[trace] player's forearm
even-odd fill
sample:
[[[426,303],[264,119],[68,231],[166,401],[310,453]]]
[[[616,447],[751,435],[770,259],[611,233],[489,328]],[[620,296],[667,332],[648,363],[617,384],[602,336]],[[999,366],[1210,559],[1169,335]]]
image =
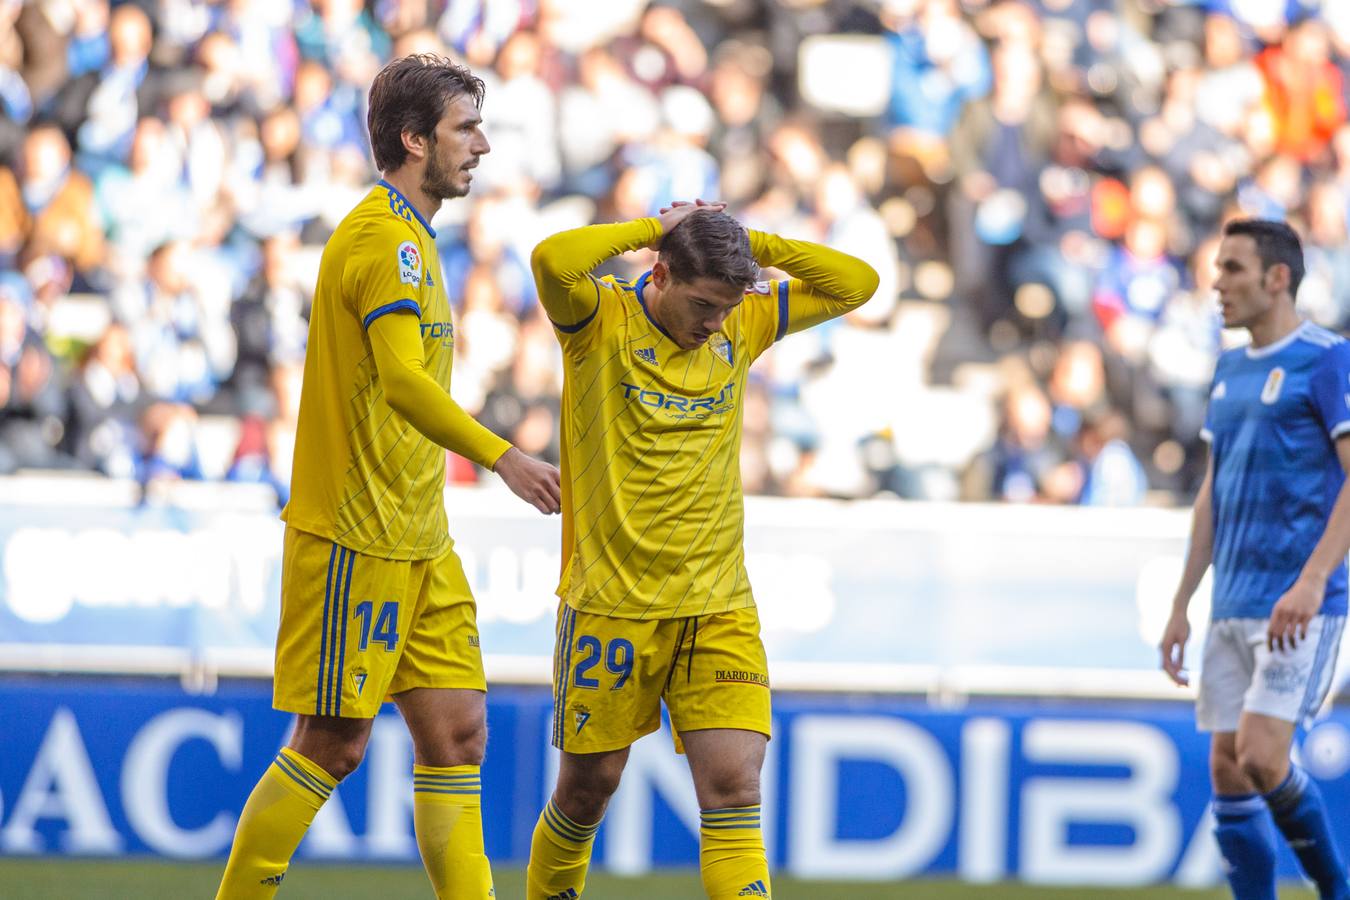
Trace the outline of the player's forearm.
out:
[[[1174,598],[1173,612],[1184,612],[1212,562],[1214,536],[1212,498],[1210,492],[1210,481],[1207,477],[1197,496],[1193,511],[1189,541],[1184,562],[1182,578]]]
[[[595,290],[586,284],[588,274],[601,263],[613,256],[649,245],[661,236],[662,231],[659,221],[653,217],[623,223],[594,225],[573,229],[556,234],[539,243],[531,255],[531,266],[545,311],[555,323],[567,325],[580,321],[594,312],[596,300]]]
[[[1341,563],[1345,561],[1347,554],[1350,550],[1350,479],[1347,479],[1340,490],[1325,529],[1309,558],[1305,563],[1300,578],[1315,579],[1324,583]]]
[[[773,234],[751,230],[749,234],[752,252],[761,266],[778,268],[813,287],[816,291],[836,299],[845,310],[854,308],[869,300],[879,286],[879,276],[875,269],[864,261],[851,255],[817,243],[789,239]]]
[[[490,470],[511,445],[475,420],[426,372],[416,323],[396,321],[397,316],[385,316],[373,323],[369,331],[378,374],[382,382],[385,401],[416,430],[437,444]]]

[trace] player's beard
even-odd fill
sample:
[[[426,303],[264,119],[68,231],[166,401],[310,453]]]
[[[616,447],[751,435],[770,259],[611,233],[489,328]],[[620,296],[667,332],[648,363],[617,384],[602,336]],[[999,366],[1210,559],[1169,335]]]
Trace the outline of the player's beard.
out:
[[[454,183],[452,173],[441,167],[438,159],[437,146],[434,137],[429,147],[429,153],[427,159],[427,165],[422,178],[421,187],[424,193],[431,197],[441,200],[451,199],[465,196],[468,192],[468,187],[460,188]]]

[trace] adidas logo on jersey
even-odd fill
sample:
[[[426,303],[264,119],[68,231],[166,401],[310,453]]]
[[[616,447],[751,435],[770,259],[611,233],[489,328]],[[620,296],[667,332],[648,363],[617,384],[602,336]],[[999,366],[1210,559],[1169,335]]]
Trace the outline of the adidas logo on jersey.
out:
[[[638,358],[650,364],[657,365],[657,358],[655,348],[642,348],[636,350],[635,353]]]
[[[758,880],[741,889],[736,896],[759,897],[767,898],[771,896],[769,892],[768,888],[762,880]]]

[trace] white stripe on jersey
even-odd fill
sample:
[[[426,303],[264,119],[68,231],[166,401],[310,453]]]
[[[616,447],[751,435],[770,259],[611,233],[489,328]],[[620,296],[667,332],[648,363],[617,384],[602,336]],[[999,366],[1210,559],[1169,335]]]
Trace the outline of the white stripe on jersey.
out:
[[[1317,325],[1305,322],[1300,334],[1299,338],[1315,345],[1327,348],[1345,341],[1342,337]]]

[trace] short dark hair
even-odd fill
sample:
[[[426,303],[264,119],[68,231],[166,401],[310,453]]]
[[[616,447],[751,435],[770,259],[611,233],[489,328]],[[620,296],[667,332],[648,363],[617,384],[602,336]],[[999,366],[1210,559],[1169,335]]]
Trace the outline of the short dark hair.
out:
[[[1229,221],[1222,232],[1226,236],[1247,236],[1253,238],[1264,271],[1277,264],[1288,265],[1290,272],[1290,294],[1295,297],[1305,273],[1303,249],[1298,235],[1294,229],[1284,221],[1248,218]]]
[[[699,278],[711,278],[741,288],[749,288],[760,276],[760,268],[753,255],[747,232],[737,220],[722,211],[701,210],[690,215],[663,237],[659,249],[659,260],[664,262],[675,280],[689,282]]]
[[[465,67],[436,54],[415,54],[393,60],[384,66],[374,79],[369,92],[367,123],[375,165],[382,173],[396,170],[406,161],[407,151],[402,142],[402,133],[406,131],[415,135],[432,136],[436,125],[443,116],[449,103],[459,96],[467,94],[473,98],[476,107],[481,108],[485,91],[484,82]]]

